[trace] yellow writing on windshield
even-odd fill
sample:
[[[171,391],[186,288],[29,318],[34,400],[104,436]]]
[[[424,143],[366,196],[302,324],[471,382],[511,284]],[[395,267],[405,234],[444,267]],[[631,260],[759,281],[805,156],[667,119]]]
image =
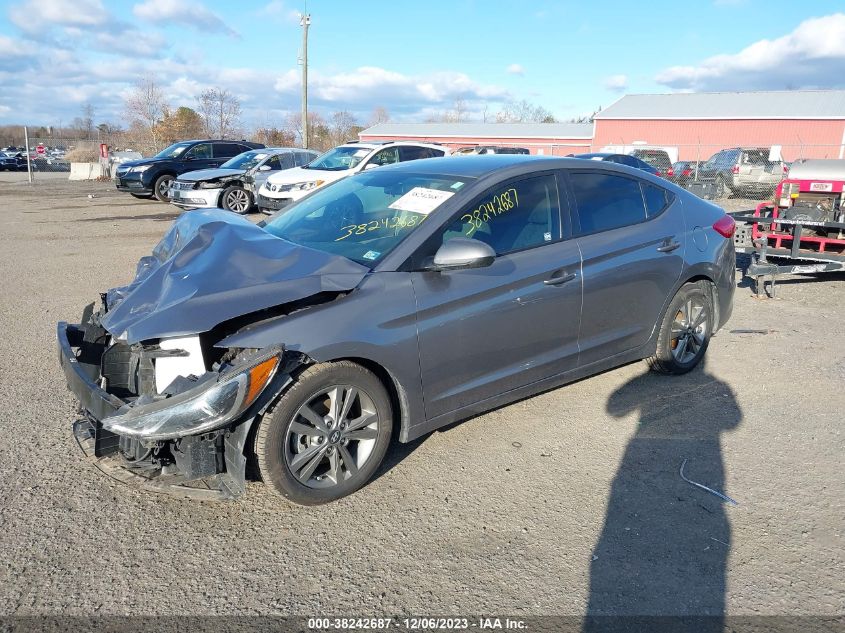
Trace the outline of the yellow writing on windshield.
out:
[[[369,232],[387,230],[410,228],[422,223],[427,216],[420,214],[417,214],[407,217],[394,216],[389,218],[383,218],[366,223],[349,225],[345,226],[340,229],[344,234],[333,241],[341,241],[353,235],[363,235]]]

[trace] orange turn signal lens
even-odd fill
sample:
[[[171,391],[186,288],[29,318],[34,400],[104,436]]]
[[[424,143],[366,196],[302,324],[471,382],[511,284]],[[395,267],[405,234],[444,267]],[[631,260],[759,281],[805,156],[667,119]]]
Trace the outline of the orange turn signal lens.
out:
[[[269,380],[273,375],[280,362],[279,356],[274,356],[252,367],[248,372],[248,380],[247,391],[244,403],[244,407],[250,406],[255,400],[264,388]]]

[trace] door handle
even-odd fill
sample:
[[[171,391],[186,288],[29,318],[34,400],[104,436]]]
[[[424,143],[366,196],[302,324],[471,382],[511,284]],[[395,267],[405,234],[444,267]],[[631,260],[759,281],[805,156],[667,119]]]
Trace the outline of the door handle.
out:
[[[664,253],[669,253],[675,250],[681,246],[681,242],[671,242],[667,240],[664,244],[658,247],[657,251]]]
[[[543,281],[544,284],[549,285],[561,285],[570,281],[576,278],[576,273],[567,273],[569,274],[564,274],[558,277],[552,277]]]

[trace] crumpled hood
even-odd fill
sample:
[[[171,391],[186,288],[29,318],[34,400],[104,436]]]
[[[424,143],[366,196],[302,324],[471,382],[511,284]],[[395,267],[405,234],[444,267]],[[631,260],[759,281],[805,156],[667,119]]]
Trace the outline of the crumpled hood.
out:
[[[221,209],[206,209],[182,213],[149,256],[139,260],[135,279],[127,286],[110,290],[106,298],[108,311],[101,320],[101,325],[114,336],[124,336],[129,344],[149,339],[202,333],[229,319],[329,291],[348,291],[356,288],[370,269],[342,257],[296,245],[276,237],[244,218]]]
[[[191,182],[208,181],[220,178],[242,175],[247,171],[243,169],[220,168],[214,169],[206,169],[193,171],[182,174],[177,177],[178,180]]]

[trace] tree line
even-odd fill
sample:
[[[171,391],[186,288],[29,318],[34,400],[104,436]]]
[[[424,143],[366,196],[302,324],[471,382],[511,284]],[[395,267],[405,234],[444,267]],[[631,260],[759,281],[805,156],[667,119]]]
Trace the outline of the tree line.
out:
[[[179,140],[198,138],[245,139],[271,146],[303,146],[302,122],[300,113],[291,113],[273,120],[268,116],[265,121],[249,127],[244,124],[241,100],[227,88],[211,87],[201,92],[193,105],[171,105],[160,85],[153,78],[147,77],[137,82],[125,99],[123,120],[119,123],[103,122],[95,125],[96,111],[91,103],[84,104],[80,115],[63,127],[60,120],[58,127],[38,126],[29,130],[30,138],[43,142],[52,139],[75,139],[107,143],[117,149],[134,149],[149,155]],[[322,151],[357,138],[359,132],[369,126],[390,121],[390,112],[380,105],[374,109],[365,125],[361,125],[354,115],[346,110],[339,110],[325,116],[313,111],[308,114],[309,129],[308,144],[310,148]],[[495,113],[488,113],[486,107],[480,114],[481,121],[503,123],[532,122],[552,123],[557,121],[549,110],[524,100],[507,103]],[[473,115],[464,100],[456,99],[450,108],[427,117],[426,122],[467,122],[480,115]],[[23,145],[21,125],[0,125],[0,145]]]

